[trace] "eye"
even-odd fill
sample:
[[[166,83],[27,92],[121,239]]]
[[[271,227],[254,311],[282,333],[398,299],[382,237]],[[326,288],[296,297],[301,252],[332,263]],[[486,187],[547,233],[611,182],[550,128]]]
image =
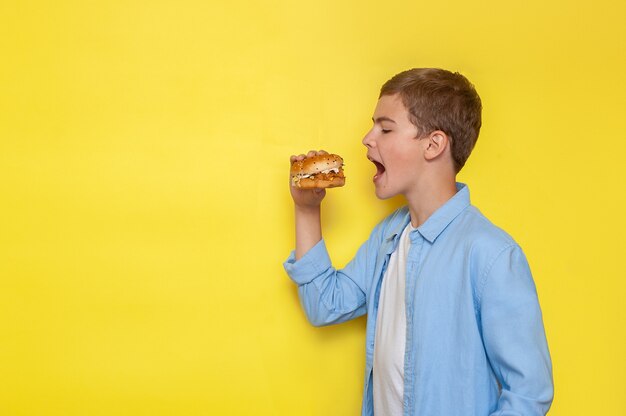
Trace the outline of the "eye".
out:
[[[387,134],[388,133],[392,131],[389,129],[381,129],[381,130],[383,134]]]

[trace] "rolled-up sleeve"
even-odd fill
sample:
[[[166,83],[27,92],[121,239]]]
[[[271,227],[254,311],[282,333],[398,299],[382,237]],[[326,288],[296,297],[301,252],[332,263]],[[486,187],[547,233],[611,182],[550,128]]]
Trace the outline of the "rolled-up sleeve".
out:
[[[344,322],[362,315],[366,314],[366,292],[364,280],[367,243],[363,245],[355,257],[344,269],[340,270],[333,268],[323,239],[297,261],[293,251],[283,265],[290,278],[298,285],[298,291],[301,303],[309,321],[315,326],[322,326]]]
[[[295,250],[291,252],[288,258],[283,265],[287,273],[292,280],[300,286],[311,282],[317,275],[321,274],[332,266],[330,258],[328,254],[324,240],[322,239],[313,247],[300,259],[296,262],[295,255]]]
[[[490,416],[526,416],[545,415],[550,408],[553,398],[552,367],[543,324],[542,317],[535,286],[526,258],[520,247],[514,244],[500,252],[484,275],[482,292],[480,298],[480,312],[485,349],[494,372],[501,386],[501,393],[496,410]]]

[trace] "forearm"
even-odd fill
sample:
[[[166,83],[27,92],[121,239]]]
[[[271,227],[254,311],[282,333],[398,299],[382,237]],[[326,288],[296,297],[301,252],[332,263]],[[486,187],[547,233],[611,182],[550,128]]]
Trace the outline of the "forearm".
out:
[[[321,211],[320,206],[312,207],[300,207],[296,205],[295,210],[296,247],[295,252],[296,261],[298,260],[303,256],[322,239],[321,222]]]

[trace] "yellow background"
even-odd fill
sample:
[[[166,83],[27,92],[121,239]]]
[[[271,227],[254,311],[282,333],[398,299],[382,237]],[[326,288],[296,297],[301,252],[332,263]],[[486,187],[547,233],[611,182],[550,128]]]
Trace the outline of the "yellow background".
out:
[[[295,288],[281,267],[293,244],[292,207],[286,179],[289,155],[320,147],[346,157],[347,187],[330,191],[324,207],[324,231],[336,266],[345,265],[376,223],[401,201],[378,201],[373,194],[373,169],[359,140],[369,127],[379,88],[391,75],[410,67],[435,66],[461,71],[474,82],[484,102],[484,125],[478,145],[459,179],[470,184],[474,204],[521,243],[533,268],[553,360],[556,395],[551,415],[626,415],[625,213],[626,7],[623,1],[378,1],[38,1],[1,1],[0,8],[0,415],[348,415],[359,414],[364,360],[364,318],[332,328],[312,328],[300,309]]]

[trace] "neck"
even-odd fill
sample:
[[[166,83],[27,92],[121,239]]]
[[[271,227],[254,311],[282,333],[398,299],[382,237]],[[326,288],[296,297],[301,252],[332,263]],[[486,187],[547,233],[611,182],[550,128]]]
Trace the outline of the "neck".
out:
[[[409,194],[405,195],[408,203],[411,219],[411,223],[413,227],[419,227],[439,208],[457,193],[456,184],[455,176],[450,177],[438,177],[431,180],[424,180],[421,186],[417,187]]]

